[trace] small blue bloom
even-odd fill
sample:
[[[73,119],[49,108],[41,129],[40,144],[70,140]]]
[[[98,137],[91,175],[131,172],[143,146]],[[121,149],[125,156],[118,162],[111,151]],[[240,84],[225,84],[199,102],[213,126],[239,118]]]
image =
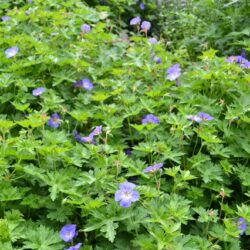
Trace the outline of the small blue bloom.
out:
[[[215,119],[213,117],[206,113],[200,112],[198,112],[198,116],[204,121],[209,121]]]
[[[95,143],[94,138],[94,137],[102,133],[102,126],[100,125],[95,128],[93,132],[92,132],[87,136],[81,137],[79,133],[77,131],[73,131],[73,134],[77,141],[80,142],[85,143],[89,143],[93,144]]]
[[[139,7],[142,11],[143,10],[145,9],[145,5],[142,1],[139,5]]]
[[[150,44],[158,44],[158,40],[156,38],[152,37],[153,38],[149,38],[148,41]]]
[[[142,124],[152,123],[153,124],[158,124],[159,122],[159,118],[153,115],[153,114],[149,114],[147,115],[143,118],[141,122],[142,122]]]
[[[123,182],[125,183],[121,183],[119,186],[120,189],[115,192],[115,201],[120,202],[120,206],[123,207],[130,207],[131,203],[137,201],[139,198],[139,194],[136,190],[135,192],[134,189],[136,186],[135,184],[128,182]]]
[[[10,17],[6,15],[7,16],[2,16],[1,18],[3,22],[7,22],[8,21]]]
[[[231,56],[226,59],[226,62],[231,63],[235,63],[240,65],[243,69],[248,68],[250,68],[250,63],[243,55],[245,54],[243,51],[242,55],[238,56]]]
[[[94,138],[93,134],[89,134],[88,136],[80,137],[80,142],[87,143],[95,144],[94,143]]]
[[[181,74],[181,70],[179,66],[179,64],[174,64],[174,65],[167,69],[168,76],[167,77],[168,80],[173,81],[177,79]]]
[[[130,25],[139,25],[141,21],[141,18],[139,16],[132,18],[130,21]]]
[[[102,125],[98,126],[97,126],[91,134],[95,136],[101,134],[102,132]]]
[[[156,164],[152,166],[150,166],[144,169],[143,172],[146,173],[150,172],[154,172],[160,169],[161,167],[162,169],[163,163],[159,163],[157,164]]]
[[[82,87],[85,89],[90,91],[91,89],[92,91],[93,85],[89,79],[88,78],[84,78],[82,81]]]
[[[244,219],[245,218],[240,217],[239,219],[238,217],[238,230],[242,231],[240,232],[240,236],[241,235],[245,234],[244,233],[247,229],[247,224]]]
[[[75,130],[74,129],[73,134],[75,138],[78,142],[81,142],[81,137],[79,133]]]
[[[74,224],[68,224],[64,226],[59,233],[60,238],[66,242],[69,242],[73,240],[73,238],[77,236],[78,234],[76,230],[76,225]]]
[[[19,49],[17,48],[19,47],[14,46],[10,48],[5,50],[5,54],[7,58],[9,58],[14,57],[17,53]]]
[[[81,31],[87,34],[88,33],[91,31],[91,27],[87,24],[83,24],[81,27]]]
[[[158,64],[162,63],[162,62],[161,58],[157,57],[155,57],[155,62]]]
[[[195,115],[188,115],[185,117],[189,120],[194,121],[198,123],[200,123],[202,120],[199,116]]]
[[[132,155],[132,153],[131,149],[126,149],[125,152],[126,155],[128,156]]]
[[[32,91],[32,95],[35,96],[39,96],[43,93],[45,92],[45,88],[41,87],[39,87],[37,88]]]
[[[82,87],[82,80],[79,80],[75,82],[74,85],[75,88],[79,88]]]
[[[81,248],[82,243],[79,243],[74,246],[72,246],[64,250],[79,250],[80,246]]]
[[[47,121],[47,125],[53,128],[58,128],[61,122],[60,120],[60,116],[56,113],[55,113],[53,114],[52,114],[51,118]]]
[[[149,31],[151,27],[151,23],[147,21],[143,21],[141,25],[141,30],[146,33],[148,32],[148,29]]]
[[[89,79],[88,78],[84,78],[84,79],[76,81],[74,84],[74,87],[77,88],[83,88],[89,91],[92,90],[93,86],[93,85]]]

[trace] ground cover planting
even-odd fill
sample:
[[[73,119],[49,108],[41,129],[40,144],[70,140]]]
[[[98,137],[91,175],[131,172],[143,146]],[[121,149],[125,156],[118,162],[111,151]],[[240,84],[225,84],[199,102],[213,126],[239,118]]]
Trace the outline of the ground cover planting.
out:
[[[247,27],[249,20],[245,14],[250,8],[248,2],[240,1],[182,1],[175,5],[173,1],[134,1],[130,0],[110,1],[19,0],[13,1],[5,0],[0,5],[0,220],[0,249],[11,250],[33,249],[38,250],[192,250],[221,249],[225,250],[250,249],[249,229],[250,217],[250,64],[249,60],[250,42]],[[204,14],[216,11],[221,18],[214,23],[220,33],[204,31],[205,23],[211,28],[213,18]],[[225,24],[230,12],[235,30]],[[242,9],[243,17],[237,15]]]

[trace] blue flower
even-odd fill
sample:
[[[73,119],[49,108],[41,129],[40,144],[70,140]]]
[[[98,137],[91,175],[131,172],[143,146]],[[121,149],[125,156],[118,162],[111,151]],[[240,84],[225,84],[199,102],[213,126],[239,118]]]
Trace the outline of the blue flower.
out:
[[[150,172],[154,172],[160,169],[161,167],[162,169],[163,163],[159,163],[157,164],[156,164],[152,166],[150,166],[144,169],[143,172],[146,173]]]
[[[244,233],[247,229],[247,224],[244,219],[245,218],[240,217],[239,219],[238,217],[238,230],[242,231],[240,232],[240,236],[241,235],[245,234]]]
[[[88,78],[84,78],[84,79],[76,81],[74,84],[74,87],[77,88],[83,88],[89,91],[92,90],[93,86],[93,85],[89,79]]]
[[[91,31],[91,27],[87,24],[83,24],[81,27],[81,31],[85,33],[89,33]]]
[[[120,189],[115,192],[115,201],[120,202],[120,206],[123,207],[130,207],[131,203],[137,201],[139,198],[139,194],[136,190],[135,192],[134,189],[136,186],[135,184],[128,182],[123,182],[125,183],[121,183],[119,186]]]
[[[143,10],[145,9],[145,5],[142,1],[139,5],[139,7],[142,11]]]
[[[152,37],[153,38],[149,38],[148,41],[150,44],[158,44],[158,40],[156,38]]]
[[[94,136],[98,135],[102,133],[102,125],[98,126],[97,126],[91,134]]]
[[[158,64],[162,63],[162,62],[161,58],[157,57],[155,57],[155,62]]]
[[[188,115],[185,117],[189,120],[194,121],[198,123],[200,123],[202,120],[199,116],[195,115]]]
[[[130,25],[139,25],[141,21],[141,18],[139,16],[132,18],[130,21]]]
[[[75,82],[74,85],[75,88],[79,88],[82,87],[82,80],[79,80]]]
[[[179,64],[174,64],[174,65],[167,69],[168,76],[167,77],[168,80],[173,81],[177,79],[181,74],[181,70],[179,66]]]
[[[185,117],[189,120],[194,121],[198,123],[202,122],[203,121],[209,121],[214,119],[213,117],[206,113],[200,112],[198,112],[198,115],[188,115]]]
[[[10,17],[6,15],[7,16],[2,16],[1,18],[3,22],[7,22],[8,21]]]
[[[148,29],[149,31],[151,27],[151,23],[147,21],[143,21],[141,25],[141,30],[146,33],[148,32]]]
[[[32,95],[35,96],[39,96],[43,93],[45,92],[45,88],[41,87],[39,87],[37,88],[32,91]]]
[[[125,154],[128,156],[132,155],[132,150],[128,148],[128,149],[125,150]]]
[[[5,54],[7,58],[9,58],[14,57],[17,53],[19,49],[17,48],[19,47],[14,46],[10,48],[5,50]]]
[[[82,243],[79,243],[74,246],[72,246],[67,249],[64,250],[79,250],[80,246],[81,248]]]
[[[53,114],[52,114],[51,118],[47,121],[47,125],[53,128],[58,128],[61,122],[60,120],[60,116],[56,113],[55,113]]]
[[[198,116],[204,121],[209,121],[215,119],[213,117],[206,113],[200,112],[198,112]]]
[[[59,233],[60,238],[66,242],[69,242],[73,240],[73,238],[77,236],[76,225],[74,224],[68,224],[64,226]]]
[[[79,142],[85,143],[89,143],[93,144],[95,143],[94,138],[97,134],[98,135],[102,133],[102,126],[100,125],[95,128],[93,132],[92,132],[87,136],[81,137],[79,133],[77,131],[73,131],[73,135],[74,135],[76,140]]]
[[[88,78],[84,78],[82,81],[82,87],[85,89],[90,91],[91,89],[92,91],[93,85],[89,79]]]
[[[89,143],[94,144],[94,136],[91,134],[87,136],[81,137],[81,136],[78,132],[74,130],[73,133],[74,136],[77,141],[83,143]]]
[[[142,124],[152,123],[153,124],[158,124],[159,122],[159,118],[153,115],[153,114],[149,114],[147,115],[143,118],[141,122],[142,122]]]
[[[248,68],[250,68],[250,62],[245,58],[244,57],[244,53],[243,51],[242,55],[238,56],[231,56],[226,59],[226,62],[239,64],[243,69]]]

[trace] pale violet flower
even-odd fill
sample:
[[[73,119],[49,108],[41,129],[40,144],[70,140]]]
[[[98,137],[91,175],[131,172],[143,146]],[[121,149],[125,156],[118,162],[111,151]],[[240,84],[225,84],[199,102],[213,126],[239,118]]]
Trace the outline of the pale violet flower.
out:
[[[148,29],[149,31],[151,27],[151,23],[147,21],[143,21],[141,25],[141,30],[146,33],[148,32]]]
[[[149,38],[148,41],[150,44],[158,44],[158,40],[156,38],[152,37],[153,38]]]
[[[37,88],[32,91],[32,95],[35,96],[39,96],[43,93],[45,92],[45,88],[43,87],[39,87]]]
[[[146,173],[150,172],[154,172],[162,168],[163,167],[163,163],[158,163],[152,166],[150,166],[144,169],[143,172]]]
[[[139,16],[132,18],[130,21],[130,25],[139,25],[141,21],[141,18]]]
[[[17,53],[19,49],[17,48],[19,47],[14,46],[10,48],[5,50],[5,52],[6,58],[10,58],[15,56]]]
[[[85,33],[89,33],[91,31],[91,27],[87,24],[83,24],[81,27],[81,31]]]
[[[120,206],[123,207],[130,207],[131,203],[137,201],[139,198],[139,193],[133,189],[137,186],[135,184],[128,182],[123,182],[125,183],[121,183],[119,186],[120,189],[115,192],[115,201],[120,202]]]
[[[6,15],[4,16],[1,17],[1,18],[3,22],[7,22],[8,21],[10,17]]]
[[[168,76],[167,77],[168,80],[173,81],[177,79],[181,74],[181,70],[179,66],[179,64],[174,64],[174,65],[167,69]]]

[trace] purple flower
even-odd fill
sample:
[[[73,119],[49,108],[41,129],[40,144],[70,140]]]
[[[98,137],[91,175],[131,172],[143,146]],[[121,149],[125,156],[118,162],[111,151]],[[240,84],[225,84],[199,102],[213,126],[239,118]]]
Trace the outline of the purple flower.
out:
[[[82,87],[82,80],[79,80],[75,82],[74,85],[75,88],[79,88]]]
[[[89,33],[91,31],[91,27],[87,24],[83,24],[81,27],[81,31],[85,33]]]
[[[37,88],[32,91],[32,95],[35,96],[39,96],[43,93],[45,92],[45,88],[41,87],[39,87]]]
[[[174,64],[174,65],[167,69],[168,76],[167,77],[168,80],[173,81],[177,79],[181,74],[181,70],[179,66],[179,64]]]
[[[126,155],[128,156],[132,155],[132,150],[130,149],[126,149],[125,152]]]
[[[159,118],[158,118],[152,114],[149,114],[147,115],[143,118],[141,122],[142,122],[142,124],[152,123],[153,124],[158,124],[159,122]]]
[[[88,134],[90,135],[82,137],[80,135],[79,142],[85,143],[89,143],[94,144],[94,136],[92,134]]]
[[[155,57],[155,62],[158,64],[162,63],[162,62],[161,58],[157,57]]]
[[[130,207],[131,203],[137,201],[139,198],[139,194],[136,190],[135,192],[134,189],[136,186],[135,184],[128,182],[123,182],[125,183],[121,183],[119,186],[120,189],[115,192],[115,201],[120,202],[120,206],[123,207]]]
[[[141,21],[141,18],[139,16],[132,18],[130,21],[130,25],[139,25]]]
[[[10,17],[6,15],[7,16],[2,16],[1,18],[3,22],[7,22],[8,21]]]
[[[92,91],[93,85],[89,79],[88,78],[84,78],[82,81],[82,87],[85,89],[90,91],[91,89]]]
[[[153,38],[149,38],[148,41],[150,44],[158,44],[158,40],[156,38],[152,37]]]
[[[198,116],[203,120],[201,121],[209,121],[215,119],[213,117],[206,113],[200,112],[198,112]]]
[[[80,246],[81,248],[82,243],[79,243],[74,246],[72,246],[67,249],[64,250],[79,250]]]
[[[47,125],[53,128],[58,128],[61,122],[60,120],[60,116],[56,113],[55,113],[53,114],[52,114],[51,118],[47,121]]]
[[[225,61],[229,63],[235,63],[240,65],[243,69],[248,68],[250,68],[250,62],[245,58],[244,57],[244,53],[243,51],[242,55],[238,56],[232,56],[228,57]]]
[[[83,143],[89,143],[93,144],[94,142],[94,136],[91,134],[87,136],[81,137],[81,135],[75,130],[74,129],[73,134],[74,136],[77,141]]]
[[[60,238],[66,242],[69,242],[73,240],[73,238],[77,236],[76,225],[74,224],[68,224],[64,226],[59,233]]]
[[[188,115],[185,117],[189,120],[194,121],[198,123],[200,123],[202,120],[203,119],[196,115]]]
[[[142,1],[139,6],[140,9],[143,10],[145,9],[145,5]]]
[[[240,236],[241,235],[245,234],[244,233],[247,229],[247,224],[244,219],[245,218],[240,217],[239,219],[238,217],[238,230],[242,231],[240,232]]]
[[[250,61],[248,61],[244,63],[245,64],[240,66],[244,69],[247,68],[250,68]]]
[[[162,169],[163,163],[159,163],[157,164],[156,164],[152,166],[150,166],[144,169],[143,172],[146,173],[150,172],[154,172],[160,169],[161,167]]]
[[[149,32],[147,31],[150,30],[151,26],[151,23],[147,21],[143,21],[141,25],[141,30],[145,32],[145,33]]]
[[[91,134],[94,136],[98,135],[102,133],[102,125],[98,126],[97,126]]]
[[[14,46],[10,48],[5,50],[5,54],[7,58],[9,58],[14,57],[17,53],[19,49],[17,48],[19,47]]]
[[[84,78],[84,79],[76,81],[74,84],[75,89],[76,88],[80,88],[81,87],[89,91],[92,90],[93,86],[93,85],[89,79],[88,78]]]

